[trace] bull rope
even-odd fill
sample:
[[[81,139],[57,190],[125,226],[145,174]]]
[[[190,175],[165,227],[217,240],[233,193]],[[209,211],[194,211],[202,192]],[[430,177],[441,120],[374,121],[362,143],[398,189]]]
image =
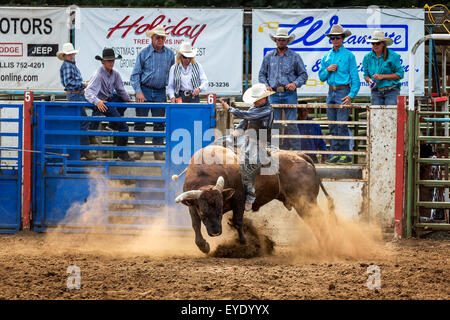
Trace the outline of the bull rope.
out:
[[[20,149],[4,147],[0,147],[0,150],[11,151],[27,152],[36,153],[44,153],[41,151],[32,150]],[[54,155],[60,155],[58,156],[68,157],[69,155],[70,154],[65,154],[49,152],[44,152],[45,154]]]

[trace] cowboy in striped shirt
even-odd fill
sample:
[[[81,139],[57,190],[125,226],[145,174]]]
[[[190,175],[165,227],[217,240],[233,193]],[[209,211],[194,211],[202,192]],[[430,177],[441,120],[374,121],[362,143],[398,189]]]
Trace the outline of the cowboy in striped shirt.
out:
[[[168,95],[172,103],[175,103],[176,98],[181,98],[182,102],[189,103],[199,103],[199,93],[206,90],[208,86],[208,80],[201,64],[195,61],[195,57],[197,52],[197,48],[192,48],[191,44],[184,42],[181,45],[176,58],[176,64],[172,65],[169,73]]]

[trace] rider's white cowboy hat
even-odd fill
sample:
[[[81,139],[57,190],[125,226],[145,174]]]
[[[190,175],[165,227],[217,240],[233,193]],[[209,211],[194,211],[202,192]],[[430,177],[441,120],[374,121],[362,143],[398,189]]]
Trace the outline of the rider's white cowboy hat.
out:
[[[151,38],[153,35],[157,35],[166,37],[170,35],[166,33],[164,28],[162,26],[158,26],[153,29],[146,32],[147,37]]]
[[[295,39],[295,35],[293,34],[289,35],[289,31],[288,28],[278,28],[275,35],[271,34],[270,33],[270,37],[274,42],[276,38],[287,39],[287,45]]]
[[[195,57],[197,53],[197,48],[193,48],[190,43],[186,42],[183,42],[180,46],[178,52],[184,56],[184,57],[191,58]]]
[[[331,36],[335,36],[342,35],[345,37],[347,37],[351,35],[352,34],[350,30],[344,30],[342,26],[337,24],[335,25],[333,25],[330,31],[326,36],[330,37]]]
[[[274,91],[268,91],[265,84],[261,83],[259,83],[246,90],[243,96],[243,100],[245,103],[252,104],[256,101],[269,96],[275,93]]]
[[[64,55],[69,54],[76,54],[79,52],[79,48],[78,50],[75,50],[72,44],[73,43],[64,43],[62,47],[62,50],[57,52],[56,54],[57,56],[60,60],[64,60]]]
[[[372,35],[371,39],[369,39],[366,41],[370,43],[377,42],[385,42],[386,46],[389,46],[393,44],[393,39],[386,37],[385,36],[385,32],[377,30],[379,31],[374,31],[374,33]]]

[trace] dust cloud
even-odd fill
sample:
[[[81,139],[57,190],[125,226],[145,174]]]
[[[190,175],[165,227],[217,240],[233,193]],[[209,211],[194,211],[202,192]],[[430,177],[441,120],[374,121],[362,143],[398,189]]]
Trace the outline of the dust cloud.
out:
[[[278,245],[278,252],[295,262],[299,262],[353,260],[372,258],[381,254],[387,254],[383,248],[381,227],[377,224],[353,220],[335,211],[335,215],[319,208],[314,209],[306,216],[299,218],[295,210],[288,211],[280,202],[272,202],[253,215],[260,215],[254,218],[259,227],[265,230]]]
[[[102,178],[94,177],[90,187],[90,197],[84,202],[75,202],[67,212],[65,217],[58,225],[45,235],[46,241],[51,244],[51,250],[66,252],[74,252],[111,255],[121,257],[141,255],[149,255],[153,257],[204,256],[197,248],[194,241],[194,234],[192,230],[174,230],[167,227],[164,217],[157,217],[151,220],[151,226],[147,229],[126,228],[124,224],[130,223],[127,216],[111,215],[106,213],[109,200],[132,200],[136,198],[130,193],[124,192],[118,193],[112,197],[106,193],[108,181]],[[180,215],[189,215],[188,210],[185,206],[176,209]],[[132,205],[124,204],[119,208],[124,211],[132,211]],[[131,187],[121,182],[115,181],[114,187]],[[139,211],[135,211],[135,217],[144,217]],[[113,218],[124,218],[124,219],[112,222]]]
[[[294,210],[288,211],[279,201],[274,200],[256,212],[246,213],[244,226],[246,235],[249,241],[248,245],[243,246],[238,243],[236,230],[229,226],[231,211],[223,216],[223,233],[220,237],[209,238],[202,224],[202,232],[212,251],[209,256],[231,258],[250,258],[269,255],[279,255],[295,262],[322,261],[333,261],[347,259],[355,260],[373,257],[384,253],[381,247],[381,230],[379,226],[349,219],[337,213],[335,216],[318,208],[305,217],[299,218]],[[46,233],[46,239],[52,243],[51,250],[61,251],[84,252],[117,256],[125,256],[148,255],[154,257],[174,257],[178,256],[189,257],[206,257],[195,245],[195,237],[192,229],[173,231],[168,228],[164,218],[152,220],[152,229],[141,230],[120,228],[121,234],[111,232],[109,224],[111,217],[105,216],[105,208],[108,204],[107,183],[111,183],[96,177],[91,185],[90,196],[84,203],[74,203],[68,211],[64,220],[51,232]],[[186,206],[172,207],[181,215],[190,215]],[[134,199],[133,194],[121,192],[114,199]],[[86,226],[81,233],[66,233],[69,230],[75,231],[77,226]]]

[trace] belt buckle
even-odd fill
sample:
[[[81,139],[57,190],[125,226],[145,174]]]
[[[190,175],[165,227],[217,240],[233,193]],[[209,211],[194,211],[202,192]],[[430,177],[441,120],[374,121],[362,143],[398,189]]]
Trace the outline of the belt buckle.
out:
[[[281,87],[276,87],[276,92],[281,93],[285,92],[285,88],[280,86]]]
[[[332,91],[336,91],[337,90],[337,86],[331,85],[330,84],[330,88]]]
[[[183,91],[184,96],[190,96],[191,95],[191,91]]]

